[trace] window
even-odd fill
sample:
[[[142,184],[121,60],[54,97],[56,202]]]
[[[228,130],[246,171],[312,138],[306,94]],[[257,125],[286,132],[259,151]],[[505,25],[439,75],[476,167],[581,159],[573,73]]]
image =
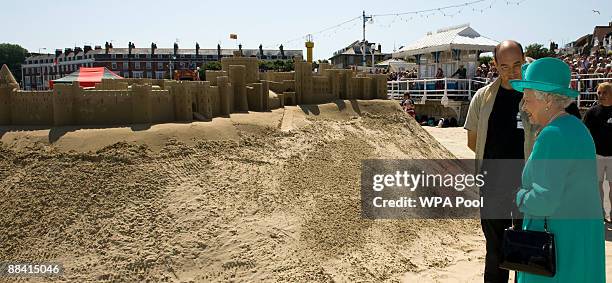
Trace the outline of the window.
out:
[[[158,62],[157,65],[157,69],[163,69],[163,63],[162,62]]]
[[[123,54],[116,54],[116,58],[118,59],[122,59],[123,58]]]
[[[129,65],[127,61],[125,62],[123,62],[123,69],[126,70],[129,68]]]
[[[163,55],[159,54],[157,54],[157,57],[158,59],[162,59]]]
[[[152,72],[151,71],[147,71],[146,74],[146,78],[152,78]]]
[[[136,69],[140,69],[140,62],[134,62],[134,68]]]
[[[152,63],[150,62],[146,62],[146,69],[150,70],[152,67]]]
[[[157,71],[159,72],[155,72],[156,76],[156,79],[163,79],[164,77],[164,72],[162,71]]]
[[[116,54],[111,54],[111,58],[114,59],[116,58]]]
[[[117,65],[114,61],[112,64],[112,69],[115,70],[117,69]]]

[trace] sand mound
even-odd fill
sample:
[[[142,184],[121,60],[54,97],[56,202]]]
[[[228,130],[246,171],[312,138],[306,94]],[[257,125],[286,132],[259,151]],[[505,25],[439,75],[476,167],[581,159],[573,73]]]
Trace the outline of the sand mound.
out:
[[[269,113],[238,114],[205,123],[159,125],[137,131],[129,128],[99,129],[75,129],[49,141],[49,130],[5,132],[0,147],[0,228],[0,258],[19,260],[53,260],[63,262],[66,267],[65,279],[79,282],[96,280],[196,282],[215,281],[397,281],[415,272],[446,267],[456,262],[474,257],[474,239],[480,227],[473,221],[375,221],[360,219],[359,170],[361,160],[367,158],[452,158],[450,154],[391,101],[339,101],[317,106],[289,107]]]

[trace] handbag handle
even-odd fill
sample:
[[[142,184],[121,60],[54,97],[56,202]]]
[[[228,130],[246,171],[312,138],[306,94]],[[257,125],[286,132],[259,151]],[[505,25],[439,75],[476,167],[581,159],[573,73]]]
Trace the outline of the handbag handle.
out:
[[[516,227],[515,226],[514,219],[512,211],[510,212],[511,218],[511,225],[513,226],[511,226],[514,231]],[[544,230],[545,232],[549,232],[548,229],[547,217],[545,217],[544,220]],[[521,228],[522,230],[522,227]]]

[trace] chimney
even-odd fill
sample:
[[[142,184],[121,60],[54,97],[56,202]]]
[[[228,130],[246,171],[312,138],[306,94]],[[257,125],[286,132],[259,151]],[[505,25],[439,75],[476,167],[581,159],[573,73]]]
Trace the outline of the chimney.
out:
[[[105,54],[109,54],[109,52],[110,46],[108,42],[105,42]]]
[[[200,47],[199,43],[196,42],[196,56],[199,56]]]
[[[263,49],[263,47],[261,43],[259,46],[259,52],[260,58],[263,58],[264,54]]]
[[[129,42],[128,45],[128,55],[130,56],[132,55],[132,51],[133,47],[132,42]]]
[[[284,58],[285,57],[284,48],[282,44],[279,46],[279,49],[281,54],[281,58]]]
[[[64,52],[67,57],[69,55],[74,51],[70,48],[65,48]]]
[[[221,59],[221,55],[222,57],[221,52],[221,47],[219,43],[217,46],[217,53],[219,62]]]
[[[62,52],[62,50],[60,49],[56,49],[55,52],[55,57],[57,57],[61,56]]]
[[[174,55],[177,55],[178,54],[178,50],[179,48],[178,43],[174,43]]]
[[[239,52],[241,58],[243,56],[242,45],[243,44],[239,44]]]
[[[155,43],[151,43],[151,54],[154,55],[155,53],[155,49],[156,51],[157,47]]]
[[[103,48],[99,45],[96,45],[94,48],[94,50],[100,50]]]
[[[377,49],[379,53],[382,53],[381,44],[378,44]]]
[[[88,45],[85,45],[84,48],[84,52],[87,53],[92,50],[92,47]]]
[[[75,50],[74,50],[77,55],[78,53],[83,51],[82,48],[78,47],[75,47]]]

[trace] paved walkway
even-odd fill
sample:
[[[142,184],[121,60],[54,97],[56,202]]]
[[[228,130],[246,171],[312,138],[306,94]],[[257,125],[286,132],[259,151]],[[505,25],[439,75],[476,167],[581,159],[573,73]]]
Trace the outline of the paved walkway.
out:
[[[459,159],[475,159],[475,153],[467,147],[467,131],[461,127],[445,128],[438,128],[434,127],[424,126],[423,128],[433,136],[437,140]]]

